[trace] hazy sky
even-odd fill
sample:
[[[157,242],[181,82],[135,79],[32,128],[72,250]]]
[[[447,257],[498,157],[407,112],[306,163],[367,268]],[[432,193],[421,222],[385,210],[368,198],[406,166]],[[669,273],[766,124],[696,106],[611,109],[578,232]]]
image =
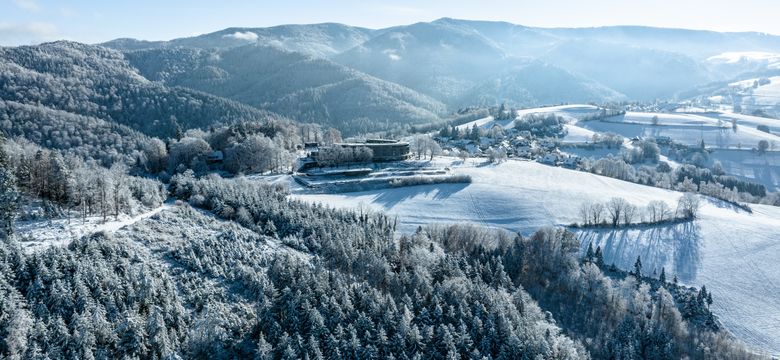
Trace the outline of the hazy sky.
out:
[[[224,0],[136,0],[132,1],[110,0],[97,1],[81,0],[0,0],[0,45],[16,45],[63,39],[95,43],[119,37],[131,37],[150,40],[162,40],[205,33],[233,26],[260,27],[291,23],[337,22],[364,27],[377,28],[432,20],[443,17],[506,21],[523,25],[549,27],[583,27],[609,25],[642,25],[728,31],[757,31],[780,35],[780,0],[517,0],[491,0],[471,1],[425,0],[384,1],[372,0],[278,0],[274,1]]]

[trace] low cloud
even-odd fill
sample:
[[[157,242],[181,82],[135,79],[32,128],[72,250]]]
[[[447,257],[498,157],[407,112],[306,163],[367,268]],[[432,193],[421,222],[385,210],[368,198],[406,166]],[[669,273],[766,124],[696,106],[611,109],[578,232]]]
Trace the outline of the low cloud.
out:
[[[0,23],[0,45],[10,46],[35,44],[58,39],[58,32],[56,26],[50,23],[34,22],[22,24],[12,24]]]
[[[242,32],[238,31],[232,34],[225,35],[222,37],[229,38],[240,40],[251,41],[255,41],[258,39],[258,35],[255,33],[247,31],[248,32]]]
[[[42,9],[41,5],[36,1],[38,0],[13,0],[16,5],[17,6],[22,9],[28,11],[33,12],[37,12],[41,10]]]

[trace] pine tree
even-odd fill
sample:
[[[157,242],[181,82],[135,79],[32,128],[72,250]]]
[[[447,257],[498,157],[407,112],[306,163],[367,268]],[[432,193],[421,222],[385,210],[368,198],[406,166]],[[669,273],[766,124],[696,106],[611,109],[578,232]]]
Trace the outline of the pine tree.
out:
[[[595,255],[592,246],[592,241],[588,246],[585,257],[585,262],[592,262],[594,258]]]
[[[642,265],[640,256],[638,256],[636,261],[634,265],[634,271],[633,273],[637,279],[637,280],[641,281],[642,271]]]
[[[595,254],[595,261],[597,266],[599,267],[603,267],[605,263],[604,264],[603,254],[600,245],[596,247]]]
[[[659,280],[661,283],[663,287],[666,283],[666,278],[665,269],[666,268],[662,267],[662,270],[659,277]]]
[[[474,124],[471,130],[470,137],[471,140],[479,140],[480,136],[480,132],[479,129],[476,124]]]

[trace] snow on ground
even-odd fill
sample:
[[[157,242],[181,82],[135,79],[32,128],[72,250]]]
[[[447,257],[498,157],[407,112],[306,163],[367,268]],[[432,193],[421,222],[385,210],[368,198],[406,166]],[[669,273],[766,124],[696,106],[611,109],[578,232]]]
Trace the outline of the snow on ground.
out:
[[[747,149],[740,150],[734,149],[718,149],[709,154],[711,161],[720,161],[724,170],[727,174],[731,175],[764,185],[768,190],[773,192],[780,191],[780,151],[769,151],[764,154],[755,153]]]
[[[757,126],[762,125],[767,126],[774,135],[780,133],[780,120],[776,119],[747,115],[731,113],[732,112],[718,112],[706,114],[708,116],[716,119],[720,119],[729,124],[731,124],[732,119],[737,119],[738,130],[743,127],[746,127],[755,129]]]
[[[173,202],[167,202],[162,205],[134,216],[123,214],[117,219],[110,215],[104,223],[102,216],[90,216],[83,220],[77,217],[46,220],[20,221],[16,223],[16,234],[23,248],[30,253],[53,246],[66,246],[73,240],[89,234],[103,231],[114,232],[122,228],[153,216],[173,206]]]
[[[755,209],[752,215],[719,202],[704,200],[700,218],[692,223],[637,230],[603,231],[583,231],[579,235],[585,248],[590,241],[605,248],[606,261],[629,269],[637,255],[641,255],[646,269],[660,269],[663,265],[669,274],[677,274],[681,282],[694,286],[706,285],[715,298],[714,310],[728,330],[753,347],[780,354],[780,282],[780,265],[776,258],[780,250],[780,207],[750,205]],[[467,221],[529,234],[543,226],[569,224],[578,220],[578,209],[585,201],[605,201],[614,196],[619,196],[638,206],[645,206],[650,200],[664,200],[674,209],[680,193],[532,162],[511,161],[498,165],[482,165],[478,159],[469,160],[465,166],[459,166],[459,160],[439,158],[434,161],[472,176],[472,184],[446,184],[418,186],[342,194],[311,194],[299,187],[293,187],[293,197],[343,208],[366,206],[398,217],[400,231],[411,232],[419,226],[431,223],[451,223]]]
[[[780,103],[780,76],[770,77],[770,84],[762,85],[752,91],[751,99],[754,99],[756,105],[761,105],[774,106]]]
[[[753,63],[756,64],[762,64],[770,69],[780,69],[780,54],[765,52],[749,51],[747,52],[727,52],[707,58],[707,61],[712,63],[741,64]]]
[[[593,135],[597,133],[589,129],[584,128],[577,125],[569,124],[565,124],[564,127],[568,133],[560,140],[564,143],[579,143],[588,142],[592,141]]]
[[[679,143],[692,146],[698,145],[703,140],[708,148],[749,148],[757,146],[760,140],[773,141],[780,145],[780,137],[774,134],[767,133],[757,130],[755,126],[740,126],[739,122],[736,130],[732,129],[729,116],[721,118],[720,113],[710,113],[697,114],[677,113],[673,114],[628,112],[623,116],[612,117],[604,120],[580,122],[576,125],[601,133],[611,132],[630,138],[638,136],[649,137],[667,136]],[[658,116],[658,126],[652,125],[653,116]]]
[[[755,78],[734,82],[729,84],[729,87],[734,88],[742,97],[742,105],[759,106],[777,106],[780,102],[780,76],[775,76],[773,77],[768,77],[769,83],[760,85],[754,88],[754,84],[760,82],[760,78]],[[780,70],[780,61],[776,64]]]
[[[487,124],[492,124],[490,125],[491,127],[493,123],[495,123],[494,119],[492,116],[490,116],[476,120],[457,126],[456,127],[459,131],[463,131],[471,129],[474,125],[481,128],[486,128]]]
[[[586,116],[595,114],[599,111],[599,107],[588,105],[563,105],[556,106],[518,110],[515,118],[521,118],[526,115],[533,114],[543,114],[552,113],[565,118],[574,122]],[[489,129],[496,125],[498,125],[506,129],[514,128],[514,119],[502,120],[496,120],[491,116],[460,125],[456,127],[460,131],[470,129],[475,125],[483,129]]]

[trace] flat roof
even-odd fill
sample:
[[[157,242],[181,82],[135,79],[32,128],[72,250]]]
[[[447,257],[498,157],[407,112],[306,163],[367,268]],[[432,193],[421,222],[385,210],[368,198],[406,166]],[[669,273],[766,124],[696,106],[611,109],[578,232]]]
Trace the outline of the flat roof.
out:
[[[337,143],[333,145],[344,146],[356,146],[377,147],[390,146],[390,147],[394,146],[403,145],[409,145],[409,143],[405,142],[394,142],[390,143]]]

